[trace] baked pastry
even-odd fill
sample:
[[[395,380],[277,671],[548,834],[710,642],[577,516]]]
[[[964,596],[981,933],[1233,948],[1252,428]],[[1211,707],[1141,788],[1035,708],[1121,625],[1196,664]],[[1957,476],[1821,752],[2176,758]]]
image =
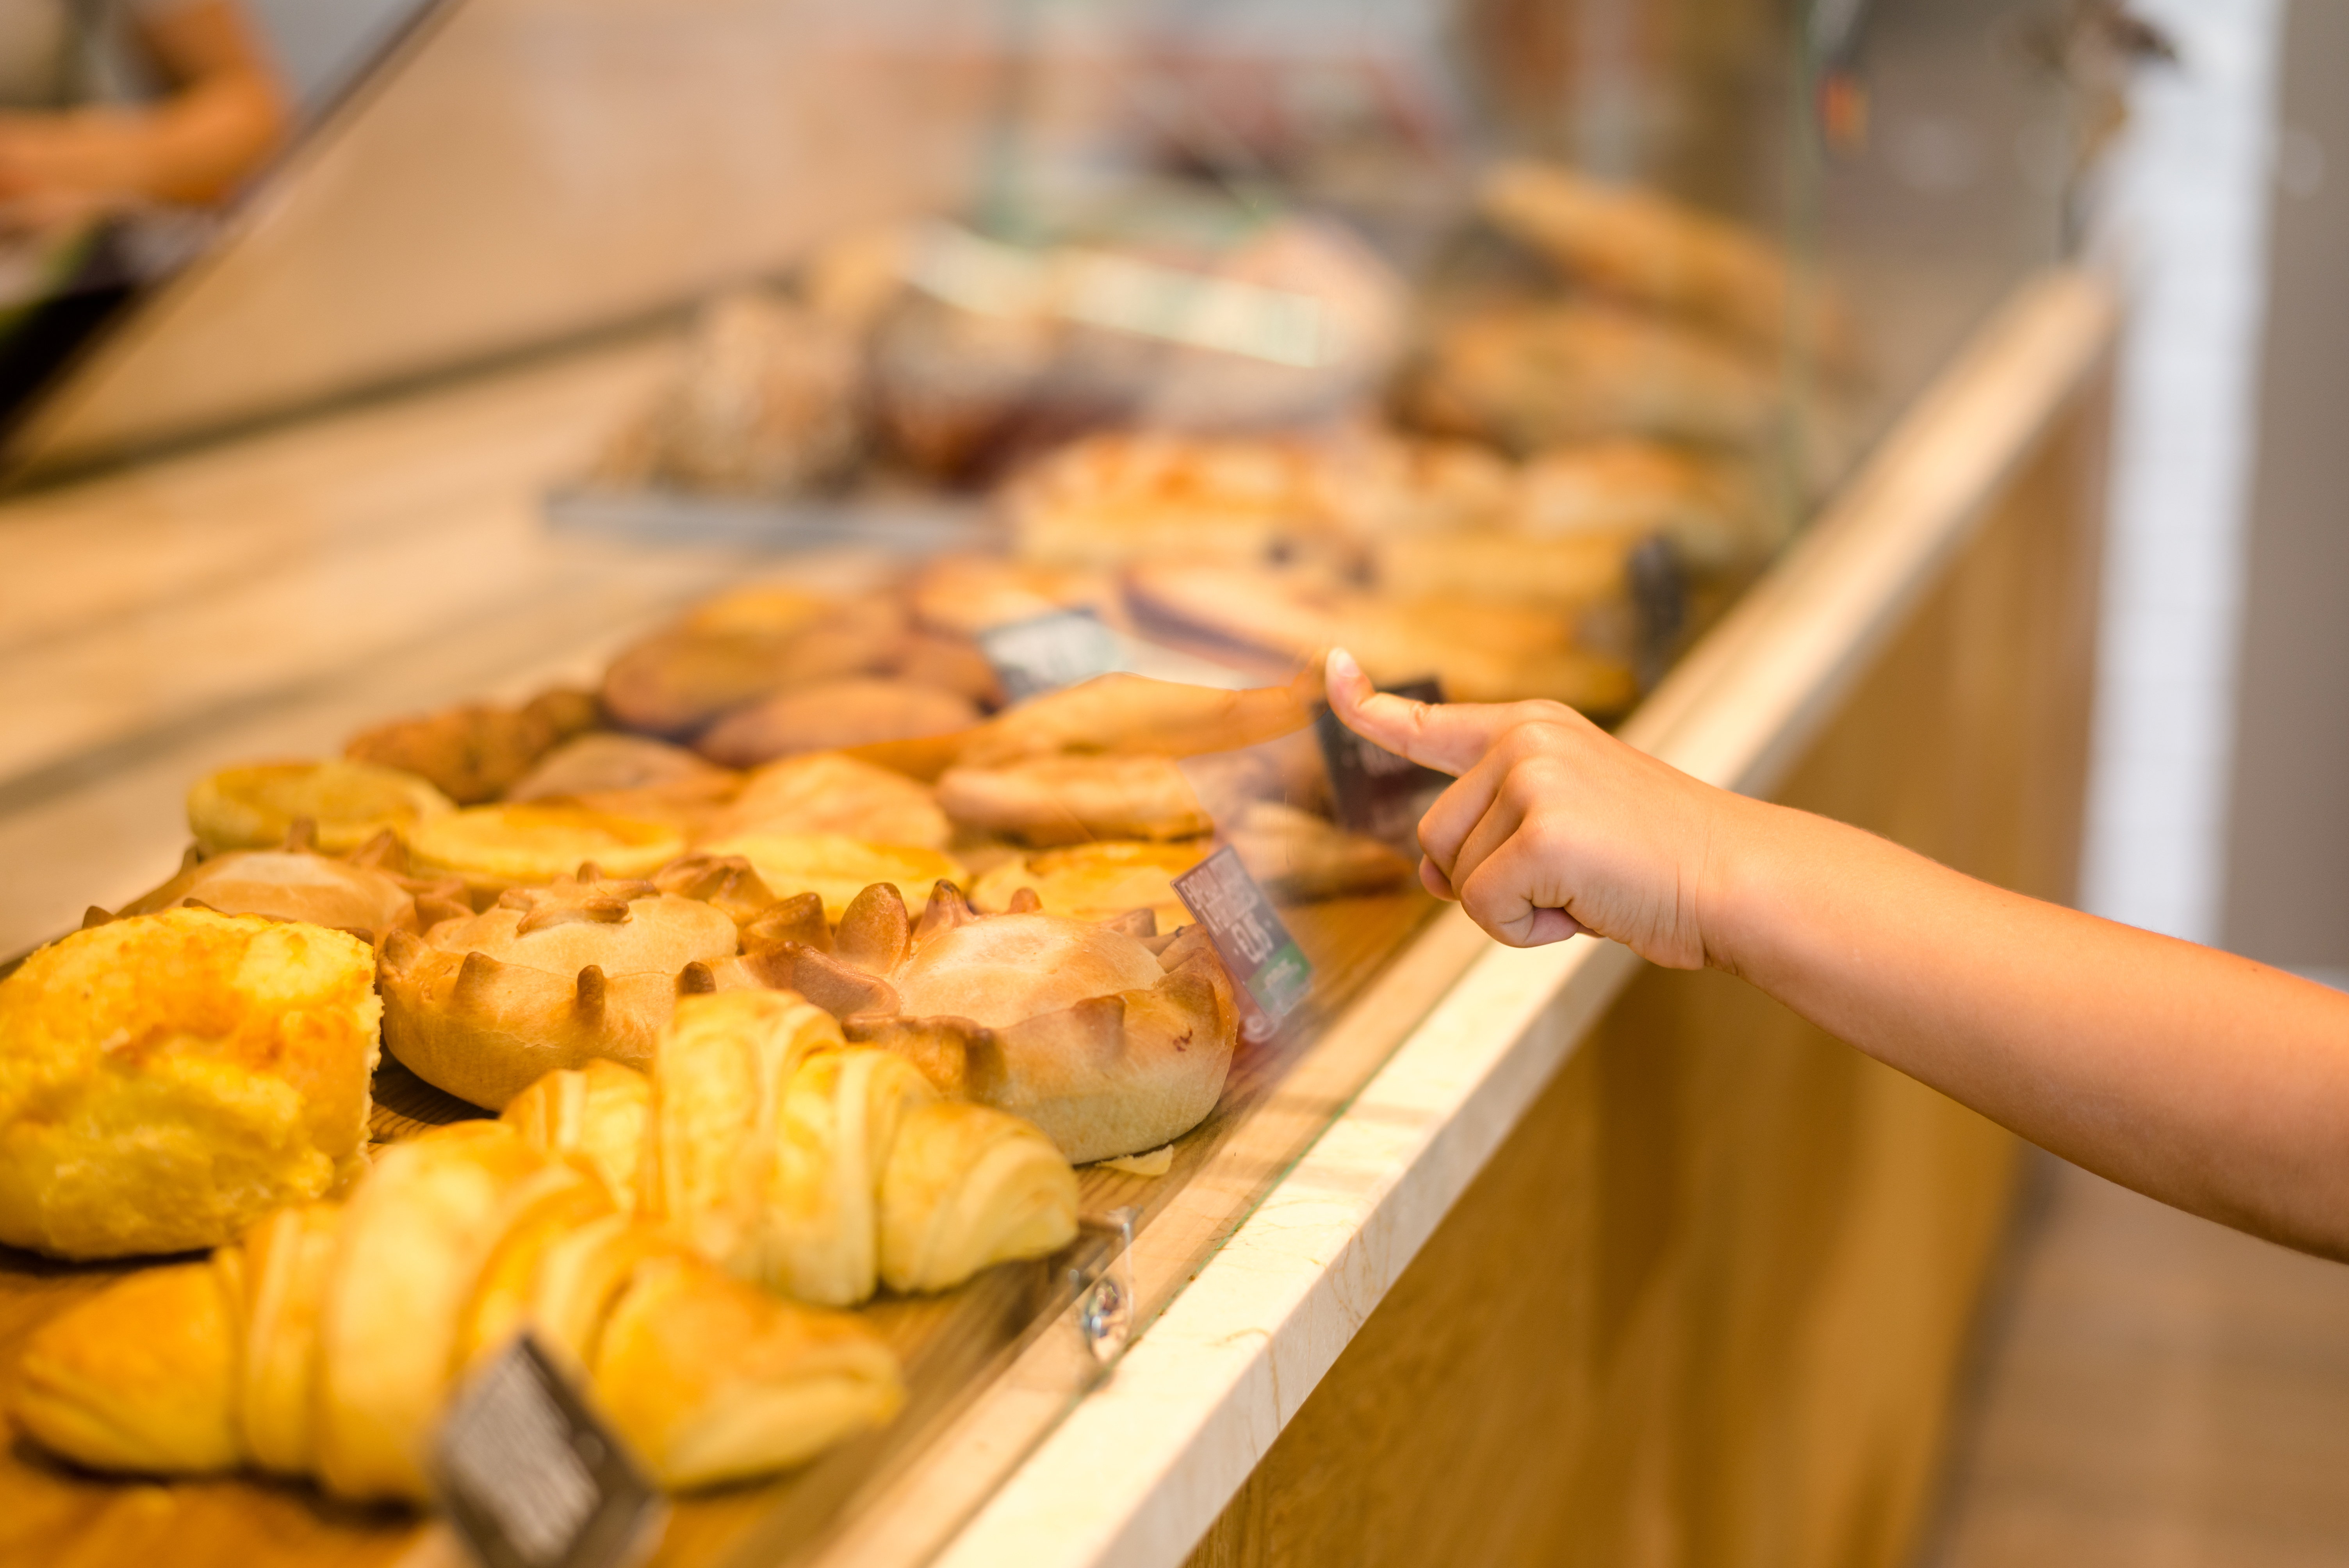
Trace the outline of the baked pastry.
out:
[[[1575,645],[1572,625],[1557,615],[1494,596],[1375,594],[1311,572],[1159,563],[1134,569],[1128,592],[1154,613],[1206,632],[1308,661],[1332,645],[1345,645],[1381,685],[1439,676],[1448,696],[1464,701],[1509,701],[1539,696],[1599,713],[1620,712],[1636,697],[1636,684],[1628,667]]]
[[[453,810],[452,802],[430,783],[413,774],[361,760],[250,765],[222,769],[201,779],[191,790],[186,804],[189,824],[199,848],[208,856],[233,850],[268,849],[284,843],[298,820],[312,822],[317,847],[336,855],[357,850],[387,828],[400,834]]]
[[[1521,534],[1541,536],[1577,533],[1642,537],[1661,533],[1670,539],[1682,562],[1699,570],[1723,570],[1759,552],[1764,508],[1751,477],[1732,464],[1652,442],[1620,439],[1555,449],[1537,455],[1522,470],[1509,522]]]
[[[909,627],[903,604],[881,594],[838,600],[819,599],[790,589],[759,588],[730,594],[626,649],[608,668],[600,692],[605,707],[626,728],[678,738],[689,738],[728,711],[793,686],[885,669],[902,655]]]
[[[713,725],[696,744],[704,755],[727,766],[748,768],[790,756],[952,733],[977,724],[981,713],[972,698],[957,691],[884,676],[855,676],[795,686],[734,710]]]
[[[1010,525],[1023,561],[1061,568],[1113,568],[1136,558],[1170,553],[1205,559],[1256,562],[1329,534],[1330,524],[1317,484],[1316,453],[1303,442],[1275,438],[1205,438],[1154,431],[1101,433],[1064,447],[1024,470],[999,491],[999,503]]]
[[[767,973],[843,1018],[846,1037],[903,1054],[947,1097],[992,1106],[1035,1123],[1072,1163],[1155,1149],[1195,1127],[1219,1098],[1237,1037],[1238,1015],[1229,981],[1201,928],[1187,926],[1154,954],[1154,917],[1139,911],[1107,924],[1037,913],[1028,898],[1005,915],[978,915],[950,884],[941,883],[915,923],[893,889],[876,886],[852,906],[831,953],[784,944],[761,954]]]
[[[992,914],[1009,912],[1024,891],[1044,913],[1089,922],[1112,920],[1134,910],[1148,910],[1160,923],[1179,924],[1189,917],[1172,882],[1204,859],[1209,847],[1205,838],[1169,841],[1100,841],[1039,851],[1005,861],[978,877],[970,896],[976,908]]]
[[[181,907],[88,928],[37,951],[0,985],[0,1242],[73,1259],[177,1252],[225,1242],[272,1207],[329,1193],[362,1169],[380,1006],[373,988],[374,955],[364,942],[322,927]]]
[[[471,703],[428,716],[399,720],[362,732],[347,744],[345,756],[353,760],[397,769],[427,779],[456,803],[466,806],[497,799],[545,753],[568,738],[596,727],[603,720],[594,695],[564,687],[540,694],[518,708]]]
[[[1112,579],[1106,573],[979,555],[948,555],[926,562],[912,578],[907,593],[917,622],[930,628],[967,637],[998,627],[1071,610],[1082,610],[1113,626],[1123,622],[1123,609]]]
[[[955,768],[941,776],[937,788],[937,804],[961,827],[1004,834],[1031,845],[1057,845],[1103,838],[1164,840],[1194,838],[1211,830],[1213,823],[1183,772],[1170,758],[1137,753],[1040,758],[994,768]]]
[[[826,920],[838,922],[856,894],[875,882],[890,882],[904,896],[942,880],[961,882],[965,871],[954,858],[940,851],[917,845],[876,842],[835,833],[751,833],[709,841],[700,846],[702,853],[747,859],[766,886],[781,898],[811,892],[820,894]]]
[[[718,295],[697,315],[681,371],[649,407],[614,437],[598,462],[595,478],[609,485],[657,485],[714,494],[771,496],[806,491],[843,477],[862,452],[863,354],[858,334],[837,319],[767,291],[746,289]]]
[[[1236,850],[1245,867],[1268,897],[1278,903],[1300,903],[1390,891],[1413,882],[1416,863],[1379,841],[1345,830],[1314,814],[1275,801],[1259,799],[1247,802],[1235,819],[1225,823],[1220,836]]]
[[[1641,536],[1630,532],[1574,531],[1536,536],[1501,528],[1480,528],[1439,534],[1402,535],[1378,541],[1371,551],[1376,579],[1393,597],[1420,601],[1438,597],[1487,601],[1507,614],[1527,606],[1562,617],[1592,604],[1623,601],[1629,593],[1629,559]]]
[[[741,992],[696,999],[682,1007],[654,1066],[652,1127],[640,1188],[646,1207],[730,1270],[805,1301],[841,1306],[866,1299],[884,1280],[895,1291],[942,1291],[997,1262],[1051,1253],[1074,1237],[1078,1191],[1069,1163],[1038,1129],[999,1110],[968,1105],[937,1115],[937,1090],[906,1058],[885,1050],[846,1047],[831,1016],[786,992]]]
[[[511,890],[484,913],[436,925],[421,939],[396,933],[384,944],[377,979],[384,999],[384,1042],[394,1057],[427,1081],[471,1103],[497,1109],[548,1072],[600,1058],[645,1063],[681,993],[755,983],[733,964],[740,942],[736,921],[713,903],[666,894],[649,882],[594,878],[559,880],[549,887]]]
[[[1778,247],[1736,224],[1684,205],[1650,189],[1602,182],[1560,165],[1514,160],[1492,169],[1478,185],[1477,207],[1487,221],[1572,278],[1640,304],[1692,316],[1775,354],[1796,316],[1788,272]],[[1847,330],[1830,301],[1806,302],[1811,345],[1838,357],[1848,353]]]
[[[633,1210],[636,1202],[636,1182],[650,1111],[650,1081],[642,1071],[598,1057],[577,1068],[559,1068],[543,1076],[505,1105],[499,1118],[534,1147],[584,1161],[603,1181],[621,1209]]]
[[[591,862],[616,877],[642,877],[685,851],[685,834],[670,823],[618,816],[564,802],[532,802],[468,808],[422,821],[403,834],[414,868],[419,873],[458,876],[477,903],[492,899],[510,888],[545,885]]]
[[[711,841],[744,834],[834,834],[877,842],[943,850],[952,836],[952,826],[927,787],[898,772],[834,752],[811,752],[769,764],[751,772],[731,802],[713,818],[702,837]]]
[[[375,943],[392,931],[419,932],[435,922],[470,913],[461,882],[453,878],[424,881],[388,869],[397,856],[398,843],[387,831],[347,860],[297,848],[299,833],[282,850],[230,851],[206,860],[191,850],[181,872],[107,918],[94,909],[84,923],[181,907],[200,907],[228,914],[253,914],[327,927]]]
[[[525,1324],[578,1367],[600,1408],[666,1487],[703,1486],[784,1469],[892,1415],[904,1397],[895,1357],[864,1324],[772,1300],[703,1262],[677,1240],[619,1215],[599,1181],[493,1123],[466,1123],[389,1148],[347,1204],[283,1210],[208,1261],[137,1274],[51,1319],[31,1336],[20,1363],[10,1412],[20,1428],[53,1452],[97,1470],[186,1475],[252,1464],[286,1475],[311,1475],[345,1499],[424,1501],[421,1458],[448,1398],[465,1371]]]
[[[1517,455],[1577,442],[1623,437],[1646,437],[1757,449],[1770,440],[1780,420],[1780,389],[1769,367],[1685,326],[1608,306],[1587,304],[1536,304],[1494,306],[1457,320],[1440,333],[1402,382],[1399,408],[1409,423],[1430,432],[1478,438]]]
[[[616,791],[685,787],[705,790],[715,798],[728,794],[741,782],[738,776],[706,760],[691,750],[648,737],[615,732],[600,732],[577,737],[543,755],[533,769],[504,791],[506,800],[519,802],[557,798],[581,799]]]
[[[904,749],[906,770],[932,778],[952,764],[991,768],[1019,759],[1067,753],[1143,753],[1177,758],[1242,748],[1306,729],[1321,695],[1317,667],[1303,670],[1289,685],[1231,691],[1113,672],[1030,699],[924,756],[919,742]]]
[[[1484,446],[1467,440],[1413,438],[1381,432],[1371,437],[1333,445],[1323,451],[1315,475],[1319,504],[1339,529],[1356,540],[1489,525],[1506,516],[1515,499],[1516,478],[1509,463]]]

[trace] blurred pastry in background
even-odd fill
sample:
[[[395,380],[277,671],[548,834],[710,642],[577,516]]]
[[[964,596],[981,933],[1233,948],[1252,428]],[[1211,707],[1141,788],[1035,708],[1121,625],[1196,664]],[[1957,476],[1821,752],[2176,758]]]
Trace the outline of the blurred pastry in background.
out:
[[[1640,538],[1659,533],[1671,540],[1682,562],[1699,572],[1729,570],[1753,562],[1775,542],[1760,485],[1751,467],[1730,458],[1649,441],[1620,439],[1550,449],[1537,454],[1522,468],[1509,512],[1509,523],[1522,534],[1539,537],[1588,532]]]
[[[1490,592],[1473,597],[1425,593],[1405,581],[1385,594],[1309,570],[1202,565],[1165,562],[1137,565],[1129,575],[1129,590],[1138,606],[1184,627],[1309,662],[1332,645],[1345,645],[1382,685],[1436,676],[1454,701],[1505,701],[1545,696],[1602,716],[1626,710],[1637,694],[1631,672],[1617,661],[1578,646],[1571,620]]]
[[[943,735],[976,725],[982,716],[978,704],[960,693],[905,679],[864,676],[814,682],[783,690],[728,713],[696,742],[702,754],[729,767],[746,768],[800,754]]]
[[[181,872],[116,912],[113,919],[185,906],[304,923],[343,932],[376,944],[393,931],[419,933],[436,922],[471,913],[461,882],[455,878],[420,879],[402,874],[407,857],[388,830],[348,858],[327,856],[305,844],[299,827],[285,846],[275,850],[232,851],[207,859],[191,850]],[[93,910],[84,924],[97,923],[104,913]]]
[[[1247,801],[1233,820],[1220,826],[1219,838],[1233,846],[1251,875],[1275,903],[1307,903],[1334,898],[1391,892],[1413,880],[1417,863],[1376,840],[1344,830],[1314,813],[1272,800]]]
[[[543,887],[592,863],[615,877],[642,877],[685,852],[683,830],[666,821],[620,816],[559,800],[467,807],[429,820],[403,834],[414,869],[421,874],[459,878],[476,903],[487,903],[512,887]]]
[[[1793,325],[1801,320],[1806,346],[1841,365],[1851,357],[1850,330],[1836,304],[1816,285],[1805,293],[1789,272],[1782,247],[1734,222],[1700,211],[1648,187],[1602,181],[1560,164],[1511,160],[1490,170],[1477,186],[1477,211],[1498,230],[1542,257],[1568,278],[1634,304],[1693,319],[1773,356],[1784,346]]]
[[[762,290],[742,290],[711,299],[697,315],[680,370],[652,404],[609,439],[592,474],[597,483],[749,497],[785,496],[819,490],[846,478],[864,451],[864,363],[860,335],[836,315]]]
[[[344,755],[352,760],[402,770],[426,779],[460,806],[497,799],[558,743],[600,727],[602,715],[593,694],[566,687],[543,692],[518,707],[468,703],[432,715],[397,720],[361,732],[347,742]]]
[[[771,763],[750,772],[736,798],[709,823],[704,843],[742,834],[809,833],[835,834],[874,841],[943,850],[953,836],[952,825],[934,798],[931,788],[895,771],[833,752],[810,752]]]
[[[1407,424],[1434,434],[1473,438],[1520,456],[1559,446],[1630,436],[1759,449],[1775,434],[1781,417],[1781,388],[1772,367],[1687,326],[1610,305],[1546,302],[1488,306],[1440,327],[1399,384],[1396,407]]]
[[[333,854],[353,851],[387,829],[404,835],[422,823],[456,810],[450,799],[428,781],[413,773],[362,760],[259,764],[222,769],[200,779],[191,789],[186,803],[187,820],[199,849],[207,856],[232,850],[273,848],[285,842],[298,820],[312,824],[316,846]]]
[[[0,985],[0,1242],[73,1259],[181,1252],[230,1242],[271,1208],[323,1197],[362,1171],[381,1006],[374,988],[375,955],[364,941],[320,926],[176,907],[88,928],[38,950]]]
[[[1066,756],[1037,758],[994,768],[957,767],[944,773],[937,783],[937,803],[958,826],[1007,835],[1032,847],[1075,843],[1092,839],[1189,840],[1210,831],[1215,825],[1180,768],[1170,758],[1144,754]]]
[[[1205,438],[1156,430],[1100,434],[1061,448],[1019,473],[998,497],[1022,560],[1048,566],[1102,568],[1160,553],[1244,562],[1269,560],[1330,531],[1313,451],[1303,441],[1268,438]]]

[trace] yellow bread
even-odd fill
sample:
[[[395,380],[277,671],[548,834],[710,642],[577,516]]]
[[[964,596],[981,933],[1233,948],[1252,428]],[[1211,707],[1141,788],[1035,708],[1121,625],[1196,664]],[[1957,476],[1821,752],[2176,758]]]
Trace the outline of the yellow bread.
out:
[[[222,769],[202,779],[191,789],[186,804],[190,829],[206,855],[234,850],[274,848],[285,842],[297,819],[315,823],[317,847],[338,855],[357,849],[385,829],[406,834],[423,822],[453,812],[453,803],[425,779],[398,769],[358,761],[338,760],[243,766]]]
[[[1076,1174],[1050,1138],[1028,1121],[983,1106],[933,1101],[910,1106],[894,1140],[879,1194],[879,1268],[892,1290],[909,1293],[948,1289],[997,1258],[1046,1255],[1075,1238]]]
[[[943,851],[920,846],[875,842],[833,833],[786,834],[757,832],[707,841],[698,847],[707,854],[743,856],[778,898],[812,891],[821,896],[826,919],[837,923],[853,899],[867,886],[887,882],[911,903],[940,880],[960,883],[967,874],[958,861]]]
[[[608,877],[644,877],[685,851],[684,833],[675,824],[625,817],[557,801],[471,807],[422,820],[403,831],[417,873],[457,876],[480,903],[509,888],[544,885],[592,863]]]
[[[597,1174],[623,1209],[635,1208],[639,1167],[646,1142],[651,1094],[649,1079],[642,1073],[609,1060],[596,1059],[577,1069],[558,1069],[548,1073],[506,1105],[500,1118],[535,1147],[580,1160]]]
[[[836,1307],[853,1305],[872,1295],[879,1275],[877,1192],[903,1120],[915,1108],[936,1100],[936,1092],[912,1065],[884,1050],[842,1050],[811,1057],[789,1079],[773,1142],[773,1166],[764,1202],[765,1238],[758,1274],[796,1299]],[[968,1273],[1008,1254],[973,1241]]]
[[[461,1123],[387,1149],[347,1206],[336,1264],[323,1305],[319,1330],[316,1470],[328,1491],[352,1500],[424,1498],[427,1485],[420,1463],[459,1345],[462,1312],[494,1247],[514,1220],[543,1197],[548,1188],[591,1180],[574,1168],[552,1162],[495,1123]]]
[[[22,1354],[9,1413],[16,1424],[53,1452],[96,1470],[198,1475],[233,1469],[244,1457],[236,1415],[239,1269],[233,1248],[220,1258],[139,1272],[34,1331]]]
[[[306,1474],[315,1464],[315,1396],[319,1317],[337,1250],[342,1208],[329,1202],[283,1208],[254,1225],[243,1243],[245,1292],[239,1363],[241,1429],[247,1456],[260,1469],[285,1475]]]
[[[854,1317],[815,1312],[774,1299],[695,1257],[650,1258],[636,1268],[599,1336],[593,1364],[596,1397],[662,1484],[677,1491],[715,1485],[798,1465],[854,1433],[885,1423],[902,1405],[904,1395],[895,1358],[885,1343]]]
[[[112,921],[40,949],[0,985],[0,1241],[67,1257],[97,1259],[224,1244],[273,1208],[325,1195],[361,1169],[381,1006],[373,990],[374,956],[362,941],[319,927],[183,908]]]
[[[639,1174],[639,1207],[649,1215],[669,1221],[705,1255],[724,1261],[742,1255],[757,1225],[783,1086],[806,1057],[843,1044],[835,1020],[790,991],[746,990],[686,999],[663,1036],[654,1067],[646,1162]]]
[[[1103,841],[1040,851],[1004,862],[978,878],[971,889],[973,904],[990,914],[1008,912],[1022,889],[1033,893],[1044,913],[1085,921],[1107,921],[1137,910],[1149,910],[1162,927],[1172,928],[1190,918],[1173,885],[1174,879],[1197,864],[1212,847],[1204,838],[1164,842]]]
[[[13,1386],[11,1412],[22,1430],[54,1452],[98,1469],[169,1475],[212,1473],[248,1460],[287,1474],[313,1474],[343,1497],[421,1501],[420,1457],[463,1373],[526,1322],[591,1385],[598,1403],[665,1483],[681,1486],[746,1477],[801,1461],[852,1431],[887,1418],[903,1398],[895,1359],[878,1336],[855,1319],[771,1302],[688,1253],[676,1235],[616,1213],[601,1181],[493,1122],[440,1130],[390,1150],[341,1212],[326,1204],[285,1210],[207,1262],[135,1274],[56,1315],[32,1335]]]

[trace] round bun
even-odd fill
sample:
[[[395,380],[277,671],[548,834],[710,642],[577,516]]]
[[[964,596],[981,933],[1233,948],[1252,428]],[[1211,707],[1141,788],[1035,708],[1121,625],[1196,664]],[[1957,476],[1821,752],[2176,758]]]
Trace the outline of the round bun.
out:
[[[734,973],[738,934],[734,920],[713,903],[666,894],[647,882],[564,880],[549,888],[509,890],[498,906],[476,916],[441,923],[419,939],[397,934],[386,941],[379,970],[386,1048],[420,1078],[471,1103],[498,1110],[548,1072],[606,1059],[644,1067],[680,995],[745,982]]]
[[[419,873],[457,875],[478,902],[485,902],[510,888],[546,885],[591,863],[606,874],[622,878],[645,876],[685,852],[684,834],[677,826],[557,803],[526,803],[469,808],[423,820],[405,834],[413,866]]]
[[[185,802],[191,830],[206,856],[234,850],[274,848],[285,842],[298,819],[314,822],[317,847],[333,854],[355,851],[386,828],[404,835],[421,823],[453,811],[453,803],[425,779],[403,771],[357,760],[250,765],[222,769],[198,781]]]

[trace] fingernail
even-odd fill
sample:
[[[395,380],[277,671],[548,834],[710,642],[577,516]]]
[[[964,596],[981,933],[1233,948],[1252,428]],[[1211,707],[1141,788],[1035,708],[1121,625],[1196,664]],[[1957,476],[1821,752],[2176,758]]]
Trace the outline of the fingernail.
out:
[[[1325,661],[1325,679],[1350,680],[1361,675],[1360,667],[1350,654],[1341,647],[1331,647]]]

